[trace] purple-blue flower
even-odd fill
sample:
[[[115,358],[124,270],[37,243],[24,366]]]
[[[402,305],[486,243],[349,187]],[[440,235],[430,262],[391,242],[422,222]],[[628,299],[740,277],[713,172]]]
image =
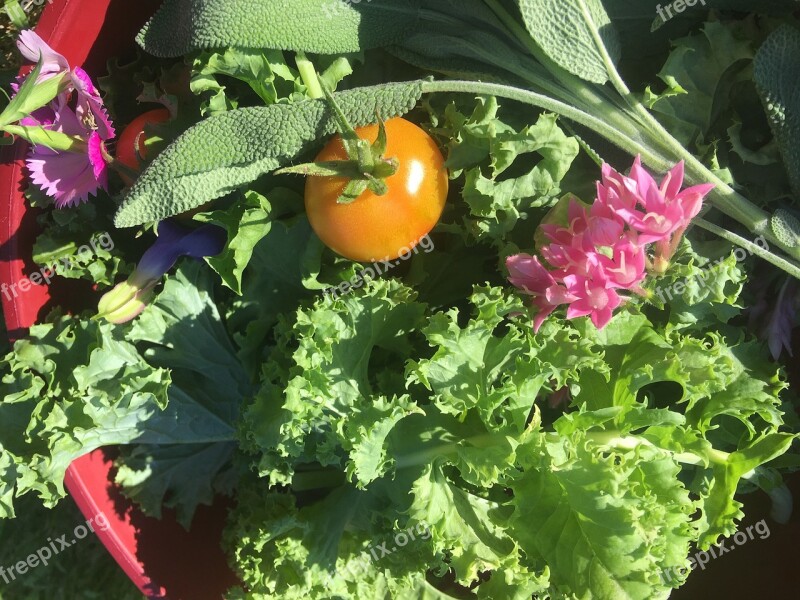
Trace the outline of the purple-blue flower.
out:
[[[158,236],[156,242],[145,252],[131,276],[102,297],[98,306],[98,316],[116,324],[127,322],[139,315],[152,297],[154,289],[164,275],[180,257],[187,256],[197,259],[218,254],[224,247],[227,237],[224,228],[209,224],[192,229],[183,226],[173,221],[166,220],[159,223],[157,230]]]

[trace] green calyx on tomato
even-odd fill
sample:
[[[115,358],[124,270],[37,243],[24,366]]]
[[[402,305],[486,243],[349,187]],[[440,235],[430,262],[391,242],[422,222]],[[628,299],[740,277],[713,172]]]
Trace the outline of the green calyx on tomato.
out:
[[[303,164],[278,170],[275,174],[297,174],[306,176],[346,178],[348,181],[337,201],[342,204],[350,204],[368,190],[379,196],[387,194],[389,190],[386,180],[398,171],[399,161],[395,158],[386,158],[387,138],[385,124],[378,115],[379,129],[377,137],[374,143],[359,137],[347,119],[327,86],[320,81],[324,94],[334,113],[337,125],[347,156],[347,160],[322,161]]]

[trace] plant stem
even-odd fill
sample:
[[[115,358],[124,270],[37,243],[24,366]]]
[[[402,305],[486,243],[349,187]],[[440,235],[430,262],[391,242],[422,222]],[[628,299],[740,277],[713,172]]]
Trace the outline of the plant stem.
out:
[[[619,450],[630,450],[642,446],[654,448],[670,454],[674,460],[680,463],[699,466],[714,465],[723,465],[727,463],[730,457],[729,453],[711,448],[705,454],[701,455],[690,452],[675,452],[661,447],[642,437],[630,435],[623,436],[617,431],[590,431],[585,434],[587,439],[599,445]],[[395,467],[399,469],[425,464],[439,457],[451,455],[457,452],[459,444],[454,442],[432,446],[410,454],[396,458]],[[463,440],[474,444],[483,445],[491,444],[496,440],[505,439],[506,435],[498,434],[485,434]],[[561,440],[561,436],[554,432],[548,432],[544,434],[549,442],[557,443]],[[750,471],[742,477],[749,479],[755,476],[755,471]]]
[[[578,99],[586,110],[592,110],[602,113],[604,119],[611,123],[631,137],[636,135],[638,124],[627,113],[623,104],[603,89],[589,84],[560,67],[546,55],[536,43],[526,29],[496,0],[484,0],[485,4],[489,7],[513,35],[548,72],[557,79],[558,84],[551,83],[539,74],[526,74],[522,75],[525,80],[567,103],[575,103]],[[616,110],[607,110],[609,102]]]
[[[695,184],[706,182],[715,184],[716,189],[712,196],[712,201],[717,208],[755,233],[767,237],[776,245],[795,258],[800,259],[800,250],[785,245],[773,235],[769,225],[769,215],[736,192],[712,172],[677,140],[671,134],[645,106],[639,99],[632,94],[617,70],[595,27],[592,34],[611,81],[618,92],[630,107],[639,117],[651,140],[686,163],[690,181]],[[758,254],[770,262],[777,264],[762,253]],[[797,273],[797,266],[793,265],[794,272]],[[585,18],[590,21],[590,15],[586,14]],[[775,257],[770,252],[768,257]],[[787,265],[792,263],[782,262]]]
[[[307,93],[310,98],[318,99],[324,97],[324,92],[321,86],[315,67],[307,57],[303,51],[297,51],[295,61],[299,71],[302,80],[307,89]]]
[[[77,153],[83,153],[87,151],[87,141],[79,136],[72,136],[56,131],[52,131],[39,126],[5,125],[0,130],[21,138],[33,145],[41,145],[57,151],[67,151]]]
[[[454,454],[458,451],[459,443],[454,442],[427,447],[421,450],[406,455],[398,456],[395,461],[395,465],[398,469],[426,464],[435,458]],[[461,440],[464,442],[469,442],[475,445],[490,445],[497,440],[505,439],[507,436],[503,434],[483,434]]]
[[[18,30],[28,29],[30,26],[27,16],[21,6],[19,0],[6,0],[5,3],[4,8],[8,15],[10,20]]]
[[[640,141],[632,139],[603,120],[580,109],[544,95],[507,85],[472,81],[447,80],[445,81],[424,81],[422,87],[424,93],[470,93],[497,96],[535,106],[557,113],[598,133],[627,152],[634,155],[639,154],[649,164],[660,170],[666,170],[671,166],[668,159],[642,146]]]
[[[723,465],[728,461],[731,454],[711,448],[705,456],[684,452],[674,452],[660,447],[646,439],[638,436],[621,436],[617,431],[600,431],[596,432],[590,431],[585,434],[588,439],[600,445],[622,450],[628,450],[643,446],[654,448],[667,452],[678,462],[694,465],[703,465],[707,463]]]
[[[756,244],[736,234],[702,219],[697,218],[693,223],[699,227],[708,231],[728,241],[745,249],[780,268],[797,279],[800,279],[800,266],[793,263],[762,248]]]
[[[660,148],[673,158],[672,162],[685,161],[689,178],[692,183],[710,182],[717,186],[710,196],[714,206],[755,233],[764,236],[790,256],[800,261],[800,248],[789,247],[774,236],[769,226],[769,215],[751,203],[718,178],[678,141],[674,138],[630,90],[620,75],[600,36],[597,27],[591,28],[591,34],[605,67],[609,78],[616,91],[627,106],[621,106],[617,100],[601,88],[600,92],[605,96],[605,102],[593,88],[556,64],[541,50],[527,31],[497,0],[484,0],[485,4],[490,8],[507,28],[558,81],[572,92],[576,98],[567,98],[552,86],[545,91],[572,104],[578,99],[582,102],[584,111],[595,115],[627,132],[627,137],[635,142],[639,136],[631,130],[631,122],[647,134],[641,142],[638,152],[647,165],[658,170],[666,170],[647,158],[642,150],[646,148]],[[591,24],[592,19],[583,6],[585,20]],[[529,77],[525,79],[536,85],[540,82]],[[610,141],[615,142],[603,132],[595,130]],[[775,265],[777,261],[763,257]],[[609,110],[608,103],[615,109]]]
[[[661,142],[660,147],[677,145],[667,150],[678,156],[669,157],[653,150],[651,144],[628,136],[615,129],[601,118],[578,108],[544,95],[508,85],[470,81],[424,81],[422,93],[452,92],[499,96],[549,110],[589,128],[632,155],[640,155],[644,163],[656,171],[666,172],[677,160],[685,160],[688,178],[692,183],[709,182],[717,186],[710,194],[711,204],[758,235],[762,235],[773,244],[787,252],[792,257],[800,259],[800,248],[789,248],[774,236],[769,226],[769,215],[735,191],[707,168],[665,130],[660,137],[673,141],[669,143]],[[772,264],[786,270],[796,276],[798,266],[771,253],[758,255]]]

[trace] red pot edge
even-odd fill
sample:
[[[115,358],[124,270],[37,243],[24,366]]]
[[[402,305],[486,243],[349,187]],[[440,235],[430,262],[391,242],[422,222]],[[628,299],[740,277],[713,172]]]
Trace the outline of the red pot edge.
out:
[[[143,594],[151,598],[165,598],[164,589],[154,584],[144,571],[143,566],[136,556],[135,533],[127,515],[120,516],[113,508],[113,502],[101,488],[107,483],[112,464],[104,458],[101,448],[74,461],[67,470],[64,482],[66,488],[87,520],[103,512],[110,524],[107,529],[94,532],[125,573]],[[0,155],[0,281],[10,285],[26,277],[21,248],[31,245],[23,243],[32,232],[24,231],[23,220],[28,210],[21,186],[24,180],[24,160],[28,145],[19,141],[12,146],[2,148]],[[81,0],[53,0],[44,10],[35,31],[52,46],[64,54],[71,65],[83,64],[92,48],[104,23],[110,0],[91,0],[94,10],[88,11]],[[33,286],[19,298],[10,293],[0,293],[7,330],[12,341],[19,340],[36,321],[40,310],[51,299],[46,286]]]

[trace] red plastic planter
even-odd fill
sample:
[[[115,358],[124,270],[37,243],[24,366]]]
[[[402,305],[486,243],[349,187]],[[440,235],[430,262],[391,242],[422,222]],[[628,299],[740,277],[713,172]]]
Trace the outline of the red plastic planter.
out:
[[[219,544],[227,506],[219,502],[213,507],[200,507],[188,534],[175,520],[173,514],[166,512],[162,521],[146,517],[119,493],[113,483],[110,450],[100,449],[77,460],[69,467],[65,481],[66,487],[87,519],[104,512],[110,524],[108,530],[96,532],[101,541],[137,587],[148,597],[194,600],[217,600],[237,581],[228,566]],[[44,11],[36,29],[37,33],[74,66],[82,65],[92,75],[103,75],[108,57],[132,55],[135,34],[159,5],[159,0],[54,0]],[[3,149],[0,155],[0,283],[10,284],[19,281],[35,270],[30,257],[37,231],[34,211],[28,208],[22,193],[24,183],[23,160],[28,147],[22,142]],[[19,339],[50,307],[50,291],[43,286],[31,286],[30,290],[16,297],[0,295],[10,338]]]
[[[217,600],[237,581],[227,565],[219,544],[226,510],[225,503],[199,508],[189,534],[179,526],[171,513],[166,512],[162,521],[146,517],[119,493],[113,484],[111,450],[95,451],[75,461],[67,472],[65,485],[87,519],[103,512],[111,527],[96,533],[111,554],[141,591],[149,597],[194,600]],[[756,597],[794,597],[800,583],[800,572],[792,566],[800,533],[800,510],[786,527],[770,521],[768,499],[761,493],[747,498],[745,526],[766,517],[772,533],[769,540],[755,540],[710,563],[705,571],[694,573],[685,587],[674,594],[674,598],[723,597],[733,599]],[[103,74],[108,57],[128,55],[132,52],[134,35],[161,0],[55,0],[45,9],[36,31],[74,65],[82,65],[93,75]],[[30,258],[36,234],[35,211],[28,208],[21,192],[24,183],[23,160],[27,146],[20,143],[0,151],[0,284],[17,282],[35,270]],[[48,288],[33,285],[30,290],[16,298],[0,296],[9,333],[12,339],[23,337],[28,327],[41,318],[51,304]],[[800,497],[800,473],[788,479],[796,499]],[[796,361],[793,365],[794,386],[800,386]],[[799,334],[795,339],[796,347],[800,347]]]

